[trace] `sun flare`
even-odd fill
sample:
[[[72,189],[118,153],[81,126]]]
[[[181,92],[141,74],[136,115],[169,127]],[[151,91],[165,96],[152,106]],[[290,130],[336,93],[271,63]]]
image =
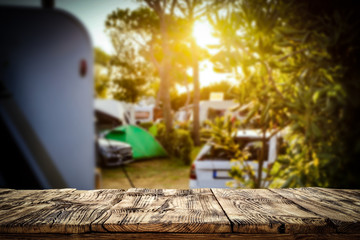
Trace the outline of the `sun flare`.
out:
[[[227,81],[232,84],[237,84],[238,82],[232,74],[228,73],[218,73],[213,70],[213,64],[208,60],[206,60],[199,63],[200,71],[199,77],[200,83],[200,88],[202,88],[210,85],[216,83],[223,81]],[[186,87],[178,84],[176,84],[176,89],[179,94],[183,94],[187,91]],[[186,71],[188,75],[189,76],[193,76],[193,73],[191,68],[190,68]],[[192,91],[193,89],[193,84],[189,84],[189,90]]]
[[[206,21],[198,21],[196,22],[195,22],[193,30],[193,35],[197,44],[201,47],[206,48],[210,45],[218,44],[219,42],[219,40],[212,35],[213,31],[211,25]]]

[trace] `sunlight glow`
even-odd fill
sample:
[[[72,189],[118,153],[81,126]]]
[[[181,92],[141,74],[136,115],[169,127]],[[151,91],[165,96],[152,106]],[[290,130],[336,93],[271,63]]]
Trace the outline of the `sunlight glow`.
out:
[[[176,89],[179,94],[182,94],[187,92],[187,88],[184,86],[177,84],[175,84]],[[193,84],[189,84],[189,90],[192,91],[193,89]]]
[[[228,73],[220,73],[214,72],[213,67],[213,62],[212,64],[209,60],[205,60],[201,62],[200,63],[200,74],[199,78],[200,82],[200,88],[219,82],[224,81],[224,80],[229,82],[233,84],[237,84],[238,82],[233,76],[232,74]],[[186,87],[176,84],[176,89],[179,94],[185,93],[186,91]],[[191,68],[188,68],[186,72],[191,77],[193,73]],[[193,90],[193,84],[189,84],[189,90]],[[243,74],[241,70],[240,75]]]
[[[201,48],[206,48],[210,45],[220,44],[219,43],[219,39],[218,39],[212,35],[213,30],[212,29],[211,25],[206,21],[198,21],[194,23],[193,35],[198,46],[203,47]]]

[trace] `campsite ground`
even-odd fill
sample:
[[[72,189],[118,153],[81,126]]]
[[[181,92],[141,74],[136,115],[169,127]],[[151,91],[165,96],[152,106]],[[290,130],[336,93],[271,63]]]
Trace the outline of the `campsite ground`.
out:
[[[186,166],[176,159],[164,158],[157,158],[159,159],[144,160],[132,163],[126,166],[125,166],[129,176],[136,188],[168,188],[187,189],[189,181],[189,166]],[[102,170],[102,188],[119,189],[126,189],[131,188],[130,184],[121,168],[107,168]]]
[[[158,159],[153,159],[138,161],[132,163],[125,166],[131,180],[137,188],[165,188],[186,189],[188,188],[189,180],[190,166],[186,166],[179,159],[163,158],[156,158]],[[102,183],[101,188],[114,189],[126,189],[131,188],[130,184],[121,168],[104,168],[102,171]],[[192,155],[193,160],[200,148],[198,147],[193,150]]]

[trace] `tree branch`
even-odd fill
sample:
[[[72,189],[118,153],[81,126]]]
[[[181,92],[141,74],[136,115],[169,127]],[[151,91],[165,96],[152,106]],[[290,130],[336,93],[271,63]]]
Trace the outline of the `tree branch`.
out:
[[[144,0],[150,8],[151,8],[160,16],[162,14],[163,10],[160,4],[160,1],[158,0]]]
[[[271,138],[286,127],[291,123],[291,120],[290,120],[286,122],[283,126],[278,128],[276,131],[272,132],[270,136],[269,135],[269,140]]]
[[[266,68],[269,78],[269,80],[276,92],[282,99],[286,99],[285,98],[278,88],[277,87],[275,82],[272,76],[272,70],[269,65],[266,61],[262,61],[260,60],[264,65]]]
[[[159,73],[160,75],[161,68],[160,64],[155,57],[153,47],[153,39],[150,44],[150,57],[152,61]]]
[[[170,11],[170,15],[173,15],[174,13],[175,6],[177,5],[177,0],[173,0],[171,6]]]
[[[280,58],[279,61],[283,61],[290,57],[302,52],[303,52],[308,49],[306,49],[305,47],[305,49],[301,49],[297,51],[291,53]]]

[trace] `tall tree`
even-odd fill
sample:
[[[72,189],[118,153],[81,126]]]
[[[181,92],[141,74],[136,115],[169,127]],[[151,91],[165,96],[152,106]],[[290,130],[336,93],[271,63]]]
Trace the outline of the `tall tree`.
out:
[[[134,11],[118,9],[109,14],[105,23],[108,32],[111,38],[115,52],[110,61],[111,69],[111,87],[113,98],[120,100],[131,102],[136,102],[144,95],[149,93],[149,85],[156,80],[156,69],[149,62],[146,55],[149,39],[155,38],[157,30],[155,26],[157,21],[156,16],[147,8],[139,8]]]
[[[175,8],[177,1],[175,0],[144,0],[149,7],[155,12],[159,19],[159,23],[161,40],[161,44],[164,57],[160,63],[157,63],[159,69],[160,81],[160,87],[159,92],[162,100],[162,104],[164,119],[167,132],[170,132],[172,128],[172,115],[171,111],[170,90],[170,77],[171,61],[172,53],[170,49],[169,38],[168,33],[169,27],[173,22]]]
[[[106,26],[112,40],[115,51],[115,55],[112,59],[111,64],[113,67],[113,76],[114,80],[112,86],[115,90],[114,95],[116,99],[127,99],[131,102],[136,102],[143,95],[150,92],[149,85],[157,80],[159,68],[158,59],[160,54],[156,54],[156,49],[159,44],[159,40],[158,18],[149,8],[141,7],[132,11],[128,9],[118,9],[109,14],[106,21]]]
[[[199,147],[200,143],[200,126],[199,111],[200,93],[199,70],[199,47],[196,43],[195,39],[191,34],[190,41],[192,53],[192,58],[193,80],[194,87],[193,108],[193,126],[194,144]],[[178,6],[184,17],[189,23],[193,28],[195,21],[202,17],[204,13],[203,2],[202,0],[183,0],[178,3]]]
[[[113,35],[113,45],[115,50],[115,54],[112,58],[110,64],[111,64],[112,72],[111,86],[113,98],[123,101],[134,103],[138,102],[143,97],[149,94],[149,85],[156,79],[154,69],[149,62],[140,57],[137,52],[142,50],[128,43],[128,41]]]
[[[171,129],[171,105],[169,100],[170,96],[170,88],[176,83],[184,84],[188,82],[188,77],[186,71],[189,65],[190,49],[182,39],[188,34],[189,30],[188,24],[183,20],[172,15],[174,10],[170,11],[167,2],[155,1],[150,1],[149,4],[158,10],[154,12],[153,8],[141,7],[133,11],[118,9],[108,16],[106,24],[112,36],[114,46],[117,52],[117,63],[121,63],[122,67],[137,69],[138,77],[142,76],[148,78],[150,75],[153,79],[156,75],[160,80],[157,96],[157,104],[162,103],[165,121],[168,122],[167,128]],[[152,68],[145,63],[152,63]],[[146,68],[142,71],[140,65]],[[176,5],[171,5],[173,9]],[[125,65],[124,62],[130,63]],[[160,16],[164,19],[161,20]]]

